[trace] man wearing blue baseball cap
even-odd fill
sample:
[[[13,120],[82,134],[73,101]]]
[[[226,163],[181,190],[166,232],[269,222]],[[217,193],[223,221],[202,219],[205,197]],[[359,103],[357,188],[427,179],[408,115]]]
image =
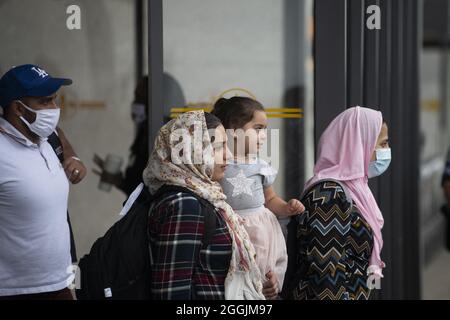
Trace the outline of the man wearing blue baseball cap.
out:
[[[87,170],[74,153],[63,133],[57,127],[60,115],[60,109],[56,103],[57,92],[61,86],[69,85],[73,82],[69,79],[51,77],[46,71],[35,65],[26,64],[12,68],[0,80],[0,105],[3,110],[3,117],[0,117],[0,292],[0,299],[19,298],[56,299],[72,299],[72,295],[67,288],[71,280],[71,239],[67,213],[69,186],[68,180],[77,184],[84,176]],[[62,164],[55,150],[49,143],[50,137],[59,131],[65,159]]]

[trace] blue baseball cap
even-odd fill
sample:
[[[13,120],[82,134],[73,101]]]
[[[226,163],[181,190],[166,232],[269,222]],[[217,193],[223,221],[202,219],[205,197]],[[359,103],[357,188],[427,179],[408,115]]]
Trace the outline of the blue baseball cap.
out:
[[[12,101],[20,99],[24,97],[43,97],[51,95],[57,91],[62,86],[72,84],[72,80],[63,78],[53,78],[44,70],[38,66],[30,64],[23,65],[14,67],[4,74],[0,81],[0,106],[4,108],[8,106]]]

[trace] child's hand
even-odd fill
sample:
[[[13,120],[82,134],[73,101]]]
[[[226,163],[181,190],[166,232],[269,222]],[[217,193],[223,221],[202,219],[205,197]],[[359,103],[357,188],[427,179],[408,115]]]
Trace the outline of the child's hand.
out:
[[[304,205],[298,200],[296,199],[291,199],[286,205],[286,212],[287,212],[289,216],[302,213],[305,209]]]
[[[277,298],[279,292],[278,283],[278,279],[275,273],[271,271],[269,271],[266,275],[266,279],[267,279],[263,284],[263,293],[267,300],[272,300]]]

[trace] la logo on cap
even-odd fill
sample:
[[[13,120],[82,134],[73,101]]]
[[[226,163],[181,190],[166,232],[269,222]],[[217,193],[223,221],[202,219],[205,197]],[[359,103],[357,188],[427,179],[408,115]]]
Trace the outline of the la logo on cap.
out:
[[[44,78],[48,76],[48,73],[45,71],[39,68],[33,67],[30,69],[34,71],[41,77]]]

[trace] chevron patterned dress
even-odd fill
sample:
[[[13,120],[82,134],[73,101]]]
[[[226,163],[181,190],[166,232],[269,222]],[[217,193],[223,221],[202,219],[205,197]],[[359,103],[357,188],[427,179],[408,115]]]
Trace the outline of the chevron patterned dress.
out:
[[[369,225],[360,214],[354,202],[349,199],[339,183],[332,181],[322,181],[310,188],[301,200],[307,210],[290,222],[293,223],[294,245],[289,248],[289,257],[291,261],[285,282],[290,283],[284,293],[286,298],[299,300],[312,299],[321,300],[325,299],[342,300],[369,299],[370,291],[367,285],[367,270],[373,246],[373,234]]]

